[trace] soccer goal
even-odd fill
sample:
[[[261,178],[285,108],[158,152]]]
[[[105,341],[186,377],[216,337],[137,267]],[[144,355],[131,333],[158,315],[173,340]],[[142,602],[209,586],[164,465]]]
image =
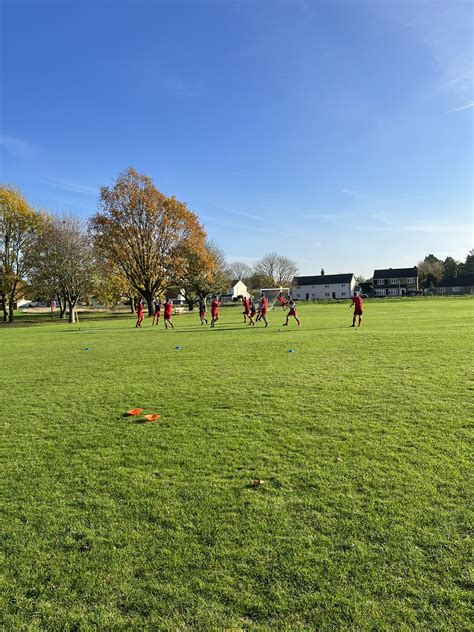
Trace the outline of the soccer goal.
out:
[[[273,309],[277,306],[285,307],[278,299],[281,295],[286,301],[289,294],[289,288],[279,287],[281,288],[262,288],[258,295],[259,298],[262,293],[264,293],[268,300],[268,308]]]

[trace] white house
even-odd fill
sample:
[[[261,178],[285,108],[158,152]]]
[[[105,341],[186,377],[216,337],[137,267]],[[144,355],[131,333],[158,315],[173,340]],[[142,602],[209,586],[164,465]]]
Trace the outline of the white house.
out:
[[[221,302],[231,302],[239,297],[249,297],[250,295],[247,290],[247,286],[240,280],[234,280],[231,282],[231,286],[228,293],[224,294],[220,297]]]
[[[350,298],[353,294],[356,286],[356,281],[353,273],[332,274],[328,275],[324,274],[324,270],[321,270],[322,275],[294,277],[291,293],[293,299],[298,300],[323,300],[346,299]]]

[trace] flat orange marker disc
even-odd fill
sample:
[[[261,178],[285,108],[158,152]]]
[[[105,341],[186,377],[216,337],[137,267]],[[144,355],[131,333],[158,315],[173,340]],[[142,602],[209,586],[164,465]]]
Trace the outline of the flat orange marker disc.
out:
[[[131,416],[135,416],[140,414],[142,412],[143,408],[137,408],[127,411],[127,414]]]
[[[161,417],[160,416],[159,414],[146,414],[148,415],[144,415],[144,418],[149,421],[152,422],[157,420]]]

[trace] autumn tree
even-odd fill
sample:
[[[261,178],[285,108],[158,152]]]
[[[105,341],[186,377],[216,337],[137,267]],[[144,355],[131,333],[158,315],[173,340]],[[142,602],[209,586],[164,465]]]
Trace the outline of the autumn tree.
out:
[[[64,296],[68,306],[69,322],[74,323],[76,319],[75,311],[78,300],[92,290],[96,268],[92,248],[87,234],[78,219],[69,217],[64,219],[56,218],[52,219],[42,230],[32,250],[32,255],[33,266],[31,272],[31,281],[33,286],[40,287],[49,284],[53,287],[58,289],[58,295]]]
[[[112,187],[102,187],[100,195],[100,210],[90,220],[89,227],[97,249],[105,259],[120,271],[137,293],[142,295],[147,302],[149,315],[153,315],[153,300],[154,296],[175,285],[182,276],[187,264],[187,254],[192,251],[198,253],[205,248],[205,233],[196,215],[189,210],[185,204],[174,197],[167,197],[154,186],[152,179],[130,168],[120,174]]]
[[[290,287],[293,279],[293,277],[297,275],[298,269],[295,261],[274,252],[271,252],[264,256],[261,260],[257,262],[254,268],[254,273],[261,276],[265,281],[265,285],[272,287]]]
[[[134,312],[133,299],[134,291],[123,274],[112,265],[110,261],[101,259],[100,256],[96,258],[96,271],[94,278],[92,292],[94,297],[100,304],[112,307],[121,301],[123,297],[129,298],[131,302],[131,311]]]
[[[230,279],[224,253],[213,243],[208,241],[205,245],[204,249],[197,252],[194,250],[188,251],[187,261],[181,272],[174,289],[183,294],[189,309],[193,311],[195,302],[199,298],[204,298],[212,293],[218,294],[227,291],[230,283]]]
[[[7,305],[8,307],[8,319],[11,323],[14,319],[14,306],[16,301],[26,294],[27,288],[27,279],[31,265],[29,253],[45,218],[44,214],[31,208],[20,192],[8,186],[0,186],[0,288],[5,321],[7,317]]]

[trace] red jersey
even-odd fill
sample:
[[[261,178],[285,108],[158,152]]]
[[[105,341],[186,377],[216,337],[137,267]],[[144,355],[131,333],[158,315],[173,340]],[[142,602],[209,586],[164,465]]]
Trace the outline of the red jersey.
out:
[[[213,314],[217,314],[218,312],[219,303],[218,299],[214,299],[212,302],[211,306],[211,310]]]
[[[142,314],[143,312],[143,305],[141,301],[140,300],[137,304],[137,313]]]
[[[262,297],[261,308],[261,313],[265,316],[267,312],[268,300],[266,297]]]
[[[362,312],[363,305],[363,301],[361,297],[359,296],[354,296],[356,297],[352,297],[352,302],[356,311],[358,311]]]
[[[171,318],[172,310],[172,303],[165,303],[164,308],[164,316],[166,319],[170,319]]]

